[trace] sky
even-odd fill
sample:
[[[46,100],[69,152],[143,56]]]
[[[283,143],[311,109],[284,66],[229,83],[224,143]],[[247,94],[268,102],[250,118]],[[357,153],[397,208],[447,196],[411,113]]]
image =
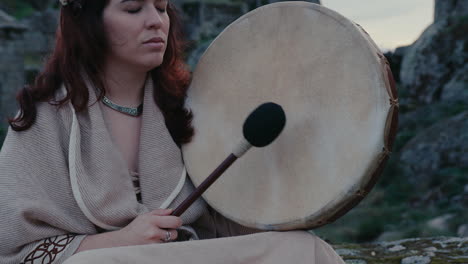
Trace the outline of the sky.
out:
[[[335,11],[359,24],[363,27],[382,50],[393,50],[398,47],[408,45],[414,42],[429,25],[433,23],[434,9],[434,0],[321,0],[322,5]]]

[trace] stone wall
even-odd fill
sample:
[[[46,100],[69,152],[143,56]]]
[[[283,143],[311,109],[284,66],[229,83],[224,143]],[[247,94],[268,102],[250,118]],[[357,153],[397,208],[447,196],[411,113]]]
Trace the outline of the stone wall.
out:
[[[29,28],[24,34],[24,52],[26,76],[26,83],[33,83],[34,78],[42,68],[47,55],[50,53],[54,45],[55,33],[57,27],[59,15],[59,11],[52,9],[48,9],[36,12],[31,16],[22,21],[21,22]]]
[[[0,10],[0,56],[1,60],[0,67],[0,130],[5,131],[8,126],[6,121],[7,117],[13,115],[16,108],[15,97],[16,93],[24,84],[23,41],[23,34],[26,28],[4,12]],[[0,137],[2,137],[4,133],[0,133]]]
[[[18,90],[28,83],[32,83],[43,65],[46,56],[52,49],[58,17],[58,13],[56,10],[49,9],[37,12],[23,21],[17,21],[0,9],[0,59],[1,57],[0,72],[0,142],[3,142],[3,136],[8,126],[6,119],[15,114],[17,107],[15,97]]]

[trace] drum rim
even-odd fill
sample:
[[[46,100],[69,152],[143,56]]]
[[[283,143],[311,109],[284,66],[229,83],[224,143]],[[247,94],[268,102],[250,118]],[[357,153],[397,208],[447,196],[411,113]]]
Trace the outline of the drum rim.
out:
[[[398,97],[398,93],[392,73],[388,61],[375,43],[364,29],[358,24],[336,12],[321,5],[305,2],[278,2],[262,6],[245,14],[237,19],[224,29],[212,42],[202,55],[194,71],[195,76],[205,56],[209,53],[210,49],[223,34],[242,21],[266,9],[273,8],[289,7],[293,6],[310,8],[332,18],[348,29],[353,30],[353,33],[359,33],[367,44],[369,52],[375,57],[380,69],[386,90],[389,97],[389,107],[385,124],[383,143],[384,146],[380,154],[374,158],[373,166],[369,167],[367,172],[356,185],[350,187],[347,195],[342,196],[330,201],[319,210],[304,219],[271,224],[251,223],[227,214],[213,204],[203,196],[208,204],[227,218],[242,225],[263,230],[278,230],[307,229],[316,228],[333,222],[343,216],[363,200],[376,184],[390,156],[396,135],[398,126],[398,112],[399,108]],[[184,155],[184,146],[181,153]]]

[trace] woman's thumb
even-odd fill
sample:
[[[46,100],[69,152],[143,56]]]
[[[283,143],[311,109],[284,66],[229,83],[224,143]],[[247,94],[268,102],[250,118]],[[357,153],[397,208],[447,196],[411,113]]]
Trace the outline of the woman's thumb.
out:
[[[151,214],[156,215],[162,215],[160,216],[166,215],[170,215],[172,213],[173,209],[156,209],[152,211],[151,210]]]

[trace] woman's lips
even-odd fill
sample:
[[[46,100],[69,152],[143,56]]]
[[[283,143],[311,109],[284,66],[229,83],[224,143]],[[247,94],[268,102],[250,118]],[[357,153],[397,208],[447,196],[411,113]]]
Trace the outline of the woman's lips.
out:
[[[153,48],[161,49],[164,48],[164,42],[148,42],[143,45]]]
[[[144,45],[152,48],[160,49],[164,48],[164,45],[165,43],[163,39],[158,37],[159,38],[153,38],[145,42],[144,41]]]

